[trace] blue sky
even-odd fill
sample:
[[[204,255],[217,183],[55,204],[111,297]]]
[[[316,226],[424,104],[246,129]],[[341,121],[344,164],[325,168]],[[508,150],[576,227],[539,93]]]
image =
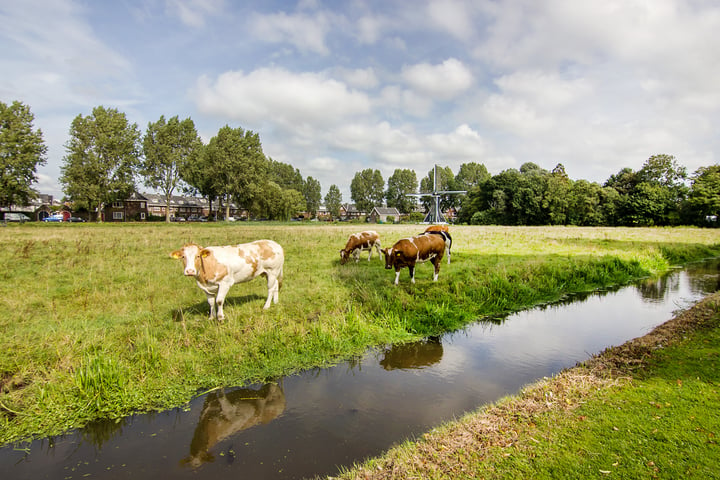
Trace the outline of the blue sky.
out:
[[[349,183],[356,171],[379,168],[386,180],[396,168],[412,168],[421,179],[436,163],[458,172],[461,163],[482,162],[493,175],[531,161],[549,170],[561,162],[571,178],[602,182],[625,166],[637,171],[652,154],[671,154],[690,171],[718,163],[720,142],[720,4],[714,0],[543,0],[263,1],[199,0],[0,0],[0,102],[20,101],[30,106],[49,148],[47,165],[39,169],[38,191],[62,196],[58,179],[72,119],[100,105],[120,109],[142,132],[162,115],[193,119],[205,143],[225,124],[259,133],[266,156],[292,165],[321,182],[323,196],[331,184],[339,185],[345,201],[350,201]]]

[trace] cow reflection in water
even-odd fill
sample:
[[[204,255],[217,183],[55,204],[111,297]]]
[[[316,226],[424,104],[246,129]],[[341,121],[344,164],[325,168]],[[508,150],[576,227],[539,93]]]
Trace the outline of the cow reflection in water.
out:
[[[404,344],[394,345],[384,350],[384,358],[380,361],[380,365],[386,370],[403,369],[418,369],[430,366],[441,361],[443,354],[443,348],[440,337],[430,337],[421,341]]]
[[[210,450],[221,441],[241,431],[260,424],[267,424],[282,414],[286,406],[286,400],[281,387],[276,384],[266,384],[260,390],[246,389],[237,389],[226,393],[222,390],[210,393],[206,398],[200,418],[191,442],[190,453],[181,463],[195,468],[207,462],[212,462],[214,457]]]

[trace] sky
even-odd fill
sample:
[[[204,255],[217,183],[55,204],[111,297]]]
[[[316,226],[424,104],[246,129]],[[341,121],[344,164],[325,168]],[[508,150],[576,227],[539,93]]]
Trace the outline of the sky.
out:
[[[356,172],[369,168],[380,170],[386,182],[396,169],[413,169],[420,180],[437,164],[457,174],[462,163],[483,163],[492,175],[532,162],[549,171],[561,163],[570,177],[602,183],[625,167],[637,170],[654,154],[669,154],[690,172],[720,162],[720,3],[715,0],[345,0],[242,0],[0,0],[0,101],[8,104],[16,100],[29,106],[48,147],[47,165],[38,168],[37,191],[62,197],[60,177],[71,120],[100,106],[119,109],[142,133],[162,116],[192,119],[205,144],[225,125],[258,133],[266,155],[320,181],[323,197],[332,183],[340,188],[344,201],[351,201],[349,184]]]

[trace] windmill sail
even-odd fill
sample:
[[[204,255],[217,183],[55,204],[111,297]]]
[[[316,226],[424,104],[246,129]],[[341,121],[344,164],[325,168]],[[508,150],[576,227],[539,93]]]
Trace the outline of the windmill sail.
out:
[[[465,191],[439,191],[437,185],[437,165],[434,166],[433,191],[430,193],[408,194],[408,196],[425,197],[433,197],[433,202],[429,210],[422,223],[448,223],[439,206],[440,196],[450,194],[461,194],[468,193]]]

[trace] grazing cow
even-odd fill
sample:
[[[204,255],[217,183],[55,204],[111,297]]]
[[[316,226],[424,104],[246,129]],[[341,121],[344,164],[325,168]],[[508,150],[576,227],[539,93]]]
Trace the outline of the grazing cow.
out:
[[[205,292],[210,309],[210,319],[215,317],[220,321],[224,320],[223,304],[230,287],[236,283],[248,282],[260,275],[267,276],[268,295],[263,308],[268,309],[272,301],[277,304],[279,288],[282,282],[284,258],[284,252],[280,245],[270,240],[259,240],[254,242],[232,246],[213,246],[204,248],[196,244],[188,244],[170,254],[171,258],[182,259],[184,264],[184,275],[195,278],[200,289]]]
[[[362,232],[350,235],[344,249],[340,250],[340,263],[345,264],[349,259],[351,254],[354,257],[356,264],[359,260],[361,251],[369,251],[368,261],[370,261],[372,254],[372,249],[375,248],[379,258],[381,254],[381,245],[379,235],[374,231],[364,231]]]
[[[451,256],[452,238],[448,231],[447,225],[432,225],[425,230],[424,234],[430,234],[439,235],[443,237],[446,245],[445,251],[447,256],[447,263],[450,264]],[[439,228],[432,228],[437,227]]]
[[[400,274],[400,270],[404,267],[408,267],[412,283],[414,283],[415,266],[417,262],[431,261],[434,266],[434,272],[433,281],[437,281],[441,261],[446,247],[444,238],[440,235],[426,234],[422,234],[414,237],[402,239],[397,242],[390,248],[382,250],[385,256],[385,268],[390,269],[395,268],[396,274],[394,285],[398,284]]]

